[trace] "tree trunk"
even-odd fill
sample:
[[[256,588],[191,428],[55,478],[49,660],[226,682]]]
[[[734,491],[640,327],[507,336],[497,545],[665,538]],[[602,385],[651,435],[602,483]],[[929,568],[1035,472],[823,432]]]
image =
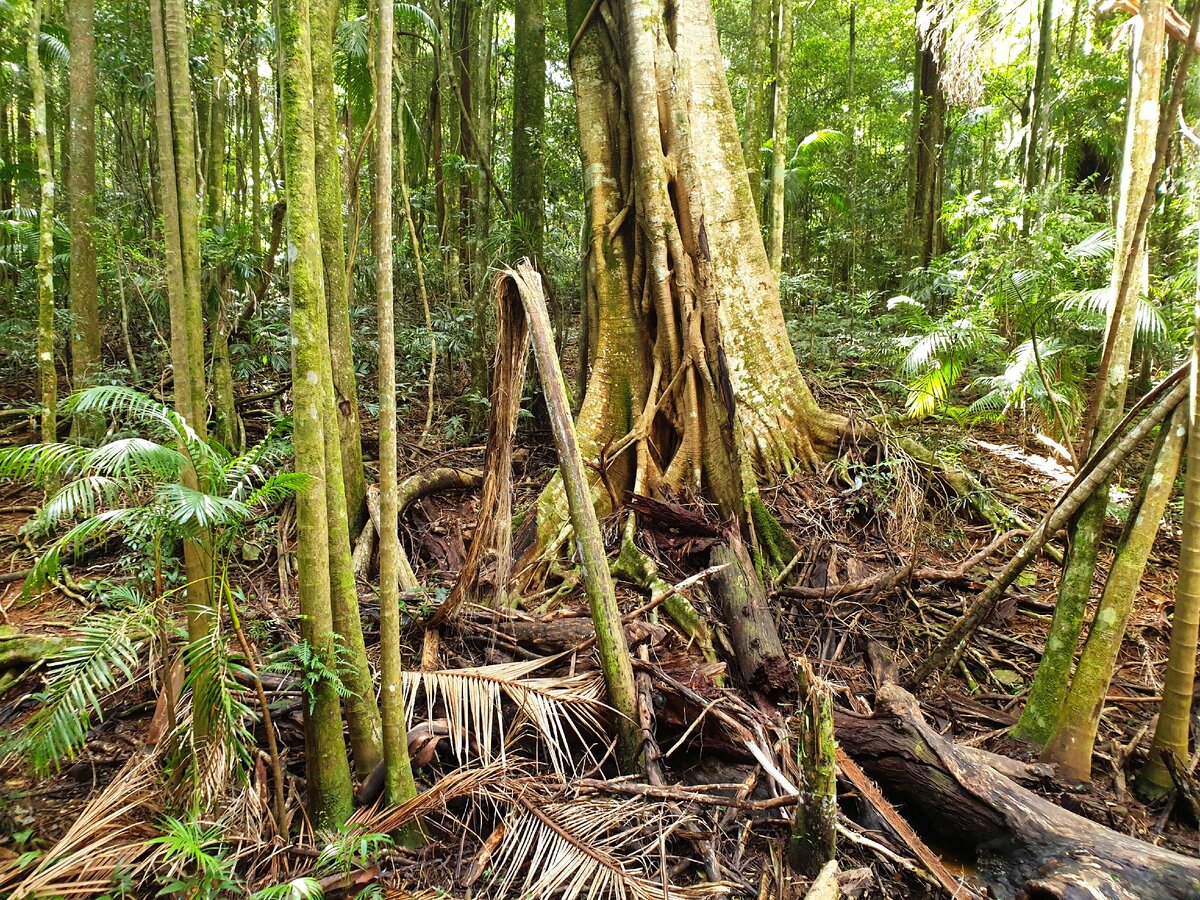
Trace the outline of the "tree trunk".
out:
[[[940,53],[926,45],[923,35],[918,34],[914,75],[913,145],[912,194],[912,214],[913,256],[925,267],[940,250],[940,224],[946,113],[946,97],[940,82]],[[918,0],[916,8],[919,15],[923,4]]]
[[[205,147],[206,162],[205,171],[206,213],[211,224],[222,222],[225,201],[226,129],[228,95],[226,88],[226,51],[223,31],[224,23],[221,0],[210,0],[208,13],[209,43],[208,59],[211,78],[211,87]]]
[[[546,85],[546,41],[543,0],[517,0],[514,4],[513,122],[512,129],[512,203],[515,216],[512,251],[514,258],[529,257],[539,269],[543,264],[543,134]]]
[[[381,687],[384,742],[384,797],[389,804],[399,804],[416,796],[408,750],[401,657],[400,564],[401,549],[398,534],[397,435],[395,368],[395,340],[393,298],[392,124],[392,80],[394,24],[392,3],[379,3],[379,40],[376,56],[375,201],[374,225],[377,260],[376,291],[379,339],[380,463],[380,515],[379,528]]]
[[[1051,65],[1053,58],[1053,0],[1043,0],[1040,10],[1038,48],[1032,97],[1032,110],[1029,139],[1026,159],[1024,184],[1027,198],[1039,187],[1044,166],[1045,144],[1047,133],[1048,105],[1047,91],[1051,76]],[[1032,211],[1027,208],[1023,225],[1024,232],[1028,234],[1031,225]]]
[[[1174,786],[1162,757],[1164,753],[1172,753],[1180,763],[1187,759],[1197,657],[1197,639],[1200,632],[1200,279],[1193,301],[1194,330],[1187,415],[1188,428],[1182,535],[1169,651],[1159,716],[1148,761],[1139,776],[1138,787],[1143,794],[1152,797],[1159,796]],[[1200,255],[1196,263],[1200,270]]]
[[[1045,761],[1058,764],[1061,776],[1076,781],[1090,781],[1092,752],[1102,710],[1135,596],[1174,484],[1187,434],[1185,404],[1180,404],[1170,421],[1163,426],[1158,445],[1145,472],[1137,506],[1118,547],[1094,620],[1057,722],[1056,730],[1043,755]]]
[[[293,350],[293,411],[296,470],[312,479],[297,495],[298,552],[297,561],[303,636],[327,666],[336,666],[334,629],[331,609],[328,514],[324,481],[327,475],[323,406],[329,374],[328,357],[323,349],[329,338],[322,300],[324,292],[316,190],[309,0],[282,0],[281,6],[281,42],[288,242],[292,256],[289,272]],[[351,812],[352,784],[343,736],[339,700],[333,686],[324,680],[317,683],[305,718],[305,734],[309,815],[317,827],[338,827]]]
[[[590,230],[585,257],[586,281],[597,320],[594,364],[577,426],[583,458],[599,462],[612,493],[592,487],[602,513],[626,493],[701,492],[718,503],[724,516],[741,515],[752,499],[756,472],[765,475],[815,463],[835,446],[845,420],[820,411],[800,373],[785,329],[778,291],[759,230],[708,0],[686,0],[668,5],[664,0],[603,0],[594,14],[584,0],[569,0],[568,32],[579,33],[570,61],[574,80]],[[566,515],[561,489],[553,484],[538,503],[539,548],[559,542]]]
[[[1091,590],[1110,492],[1106,483],[1082,508],[1071,528],[1070,550],[1059,587],[1058,596],[1044,654],[1014,735],[1041,746],[1053,733],[1066,691],[1070,671]],[[1143,252],[1142,242],[1130,243],[1136,218],[1148,185],[1159,121],[1159,101],[1164,33],[1164,12],[1161,0],[1147,0],[1133,34],[1138,35],[1130,69],[1130,97],[1117,224],[1117,234],[1110,290],[1116,294],[1130,255],[1136,267]],[[1120,320],[1108,322],[1111,341],[1110,359],[1104,384],[1100,386],[1091,446],[1098,446],[1116,426],[1124,412],[1137,305],[1136,301],[1122,304]]]
[[[26,58],[31,89],[31,110],[32,128],[36,150],[39,191],[37,278],[37,361],[39,391],[41,440],[50,443],[57,441],[57,374],[55,354],[54,293],[53,269],[54,261],[53,231],[55,186],[47,130],[47,106],[45,82],[39,54],[42,19],[45,0],[34,0],[30,8],[26,48]]]
[[[747,76],[742,135],[742,148],[751,196],[751,204],[757,215],[762,211],[763,175],[764,171],[762,149],[766,139],[768,102],[774,87],[770,84],[771,0],[750,0],[750,56]]]
[[[789,86],[794,25],[792,0],[778,0],[778,21],[776,25],[775,84],[772,135],[772,163],[770,185],[770,195],[768,257],[777,280],[782,270],[785,206],[785,181],[788,146],[788,136]]]
[[[344,241],[342,180],[334,86],[334,34],[337,23],[337,0],[314,0],[312,7],[314,102],[318,201],[328,320],[329,345],[335,395],[335,415],[344,485],[344,504],[354,527],[363,520],[366,485],[362,458],[360,425],[354,362],[352,350],[349,302]]]
[[[71,353],[73,386],[77,391],[91,385],[101,361],[101,332],[97,293],[96,253],[93,234],[95,216],[96,168],[95,113],[96,74],[94,54],[94,0],[80,0],[66,4],[65,9],[70,38],[69,89],[69,108],[72,156],[68,189],[70,244],[69,295],[71,318]],[[73,425],[79,437],[95,436],[97,423],[77,420]]]
[[[849,714],[836,715],[836,732],[842,747],[879,782],[892,802],[903,802],[907,817],[928,836],[974,860],[977,872],[997,899],[1103,897],[1118,900],[1194,897],[1200,894],[1200,862],[1116,832],[1063,809],[1011,781],[967,749],[952,744],[925,722],[913,696],[891,684],[879,688],[875,716],[867,718]]]

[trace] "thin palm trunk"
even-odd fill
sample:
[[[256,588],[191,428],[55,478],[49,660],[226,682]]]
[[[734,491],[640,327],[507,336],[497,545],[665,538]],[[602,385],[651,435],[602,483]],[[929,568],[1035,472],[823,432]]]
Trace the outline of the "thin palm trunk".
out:
[[[1184,493],[1183,528],[1169,650],[1159,715],[1149,758],[1138,779],[1139,792],[1148,797],[1160,796],[1174,786],[1163,758],[1164,754],[1172,754],[1180,763],[1187,758],[1196,669],[1198,634],[1200,630],[1200,280],[1193,306],[1194,333],[1187,414],[1188,442]],[[1200,255],[1196,264],[1200,270]]]
[[[324,481],[328,475],[324,429],[324,403],[328,380],[327,331],[323,300],[324,290],[316,192],[309,0],[284,0],[280,5],[288,243],[293,252],[289,273],[293,349],[294,435],[296,470],[312,479],[297,496],[298,549],[297,560],[303,633],[315,653],[329,666],[336,666],[335,637],[331,605],[328,513]],[[309,816],[320,826],[337,827],[349,816],[352,804],[351,774],[343,738],[339,699],[334,686],[323,679],[314,686],[305,722]]]
[[[394,22],[392,4],[385,0],[379,4],[379,29],[376,65],[375,241],[378,266],[376,290],[379,341],[380,459],[380,525],[379,544],[380,592],[381,687],[385,761],[384,794],[387,802],[397,804],[416,796],[408,750],[400,639],[400,547],[398,533],[397,436],[393,271],[392,151]]]
[[[791,0],[778,0],[778,21],[776,25],[775,82],[775,92],[772,134],[772,164],[770,184],[770,205],[768,255],[772,268],[778,280],[782,269],[785,209],[785,182],[788,140],[789,82],[793,36],[793,9]]]
[[[1137,508],[1118,547],[1091,629],[1057,722],[1057,727],[1043,754],[1043,760],[1057,764],[1059,773],[1068,780],[1090,781],[1092,752],[1102,710],[1135,596],[1172,490],[1187,434],[1185,404],[1180,404],[1170,421],[1163,427],[1158,446],[1144,477]]]
[[[31,6],[26,45],[28,70],[31,89],[31,115],[40,190],[37,271],[37,349],[41,436],[43,442],[57,441],[57,376],[55,353],[53,257],[54,200],[55,188],[47,129],[47,105],[45,81],[39,55],[42,17],[45,0],[34,0]]]
[[[71,240],[70,249],[69,294],[71,318],[71,353],[73,388],[79,390],[89,386],[94,380],[101,356],[101,331],[97,293],[96,253],[94,240],[96,176],[95,113],[96,73],[94,54],[94,0],[74,0],[64,6],[70,35],[69,92],[68,96],[71,140],[71,166],[67,189]],[[80,436],[93,437],[98,423],[77,418],[73,426]]]
[[[1040,746],[1048,740],[1056,728],[1093,583],[1109,496],[1107,483],[1087,501],[1072,524],[1070,546],[1044,654],[1020,720],[1013,730],[1014,736]],[[1137,42],[1130,60],[1130,97],[1117,224],[1117,245],[1110,288],[1116,294],[1127,264],[1137,265],[1143,254],[1142,241],[1133,242],[1134,220],[1148,188],[1159,120],[1159,86],[1161,79],[1164,16],[1162,0],[1148,0],[1141,16]],[[1118,318],[1109,317],[1110,363],[1103,378],[1091,444],[1093,449],[1106,439],[1123,415],[1136,314],[1136,303],[1125,303]]]

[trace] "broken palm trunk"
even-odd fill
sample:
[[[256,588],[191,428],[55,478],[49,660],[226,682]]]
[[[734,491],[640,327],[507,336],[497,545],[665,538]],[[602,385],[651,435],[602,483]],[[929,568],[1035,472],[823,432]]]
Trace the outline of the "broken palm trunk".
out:
[[[875,716],[867,717],[838,712],[835,731],[842,746],[878,782],[893,801],[903,803],[907,818],[932,840],[947,848],[973,855],[979,873],[997,898],[1042,898],[1105,897],[1113,900],[1200,897],[1200,861],[1119,833],[1067,811],[1004,777],[979,754],[952,744],[925,721],[914,697],[893,683],[879,686]]]
[[[605,547],[576,438],[565,385],[554,343],[554,336],[539,275],[529,260],[523,260],[516,270],[506,270],[498,274],[495,291],[501,319],[510,320],[513,335],[531,334],[534,354],[542,384],[560,466],[559,471],[569,508],[570,522],[595,631],[597,648],[610,702],[617,715],[618,752],[623,771],[644,769],[636,692],[631,658],[609,569]],[[493,548],[497,559],[511,565],[511,543]],[[511,539],[511,517],[505,514],[497,525]],[[514,349],[524,349],[529,340],[521,338]],[[512,403],[519,404],[519,381],[515,383],[517,394]],[[482,542],[478,533],[471,552]],[[503,469],[511,474],[510,457]]]
[[[797,759],[800,774],[799,797],[789,847],[789,859],[793,867],[805,875],[815,877],[835,858],[837,817],[836,780],[837,773],[831,691],[828,684],[815,678],[807,661],[802,659],[799,692]]]

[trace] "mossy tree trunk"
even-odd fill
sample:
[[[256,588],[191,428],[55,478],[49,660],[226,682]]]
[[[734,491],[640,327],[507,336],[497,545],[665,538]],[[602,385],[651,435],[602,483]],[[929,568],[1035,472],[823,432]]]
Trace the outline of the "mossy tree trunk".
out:
[[[366,488],[361,445],[361,432],[351,334],[350,311],[343,219],[342,167],[339,153],[334,78],[334,35],[337,25],[337,0],[314,0],[312,7],[314,100],[318,202],[327,308],[329,341],[335,398],[334,415],[338,436],[344,485],[344,504],[354,526],[364,521]]]
[[[1200,280],[1193,306],[1194,335],[1191,361],[1190,392],[1186,407],[1188,428],[1182,535],[1168,659],[1158,720],[1148,761],[1139,776],[1138,791],[1149,797],[1161,795],[1174,786],[1163,759],[1163,753],[1173,754],[1180,763],[1188,758],[1189,738],[1197,659],[1197,641],[1200,630]],[[1200,270],[1200,255],[1196,263]]]
[[[1070,531],[1070,550],[1059,586],[1058,596],[1046,647],[1021,718],[1012,734],[1039,746],[1044,744],[1054,731],[1063,702],[1095,572],[1109,497],[1107,483],[1082,507]],[[1135,18],[1136,45],[1131,55],[1129,105],[1117,224],[1117,235],[1110,290],[1117,293],[1127,264],[1140,268],[1144,247],[1131,241],[1136,219],[1149,179],[1159,121],[1159,96],[1164,36],[1164,10],[1161,0],[1146,0],[1141,17]],[[1124,413],[1137,305],[1136,301],[1120,304],[1121,318],[1108,322],[1109,364],[1098,394],[1091,446],[1097,448],[1118,424]]]
[[[93,382],[101,360],[101,332],[97,292],[96,253],[94,240],[96,177],[95,102],[96,89],[94,0],[79,0],[66,4],[65,9],[70,38],[69,87],[68,95],[71,141],[71,164],[68,185],[70,244],[69,299],[71,318],[71,355],[73,387],[79,391]],[[78,418],[72,425],[80,437],[94,437],[98,423]]]
[[[1117,551],[1090,631],[1057,721],[1056,729],[1043,754],[1044,760],[1057,764],[1061,775],[1072,780],[1090,780],[1092,752],[1105,697],[1113,674],[1126,626],[1145,567],[1173,488],[1187,434],[1185,405],[1181,404],[1162,431],[1158,445],[1145,474],[1135,513],[1130,519]]]
[[[297,471],[311,478],[297,498],[299,592],[304,637],[327,665],[335,665],[335,641],[330,592],[330,533],[325,484],[328,474],[324,406],[327,393],[331,393],[323,278],[316,187],[309,0],[283,0],[280,5],[285,176],[293,354],[293,429]],[[323,680],[315,685],[305,721],[308,801],[310,817],[317,826],[337,827],[350,815],[352,800],[351,774],[343,738],[339,699],[332,685]]]
[[[343,678],[352,695],[344,703],[355,769],[364,778],[383,757],[381,718],[365,648],[351,551],[350,522],[357,522],[365,508],[365,491],[353,364],[350,354],[350,330],[342,220],[342,196],[333,87],[333,38],[337,0],[315,0],[311,6],[313,86],[314,154],[316,169],[316,197],[324,290],[319,298],[319,313],[327,324],[323,355],[322,405],[325,472],[323,483],[327,509],[331,603],[334,633],[347,652]]]
[[[400,642],[401,620],[400,602],[401,550],[398,534],[397,433],[393,267],[392,159],[394,16],[391,2],[384,0],[379,5],[379,26],[376,62],[375,195],[374,237],[377,260],[376,291],[379,341],[380,459],[380,505],[379,528],[381,687],[384,739],[384,795],[387,803],[398,804],[416,796],[408,750]]]
[[[45,80],[39,56],[39,50],[44,0],[33,0],[30,7],[26,46],[26,61],[31,89],[31,121],[36,153],[39,188],[37,279],[37,359],[41,436],[43,442],[57,441],[57,373],[55,355],[53,243],[55,187],[50,148],[47,131],[47,104]]]

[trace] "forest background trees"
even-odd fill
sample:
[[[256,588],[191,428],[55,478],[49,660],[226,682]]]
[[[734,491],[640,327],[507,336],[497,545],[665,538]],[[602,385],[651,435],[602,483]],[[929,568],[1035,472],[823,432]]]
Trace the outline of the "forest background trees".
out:
[[[311,658],[337,676],[313,680],[306,724],[309,810],[314,822],[339,824],[350,814],[352,786],[382,767],[385,798],[402,803],[416,791],[403,735],[402,594],[421,591],[397,531],[399,447],[467,447],[497,434],[494,271],[527,256],[542,278],[597,512],[618,517],[620,558],[657,585],[626,498],[705,501],[723,523],[709,554],[740,680],[768,697],[794,688],[794,674],[765,601],[799,559],[759,488],[833,461],[850,441],[869,440],[942,476],[950,494],[994,526],[1028,526],[956,465],[974,429],[997,428],[1074,472],[1121,437],[1132,401],[1161,414],[1157,444],[1129,473],[1110,467],[1069,525],[1066,557],[1044,652],[1013,732],[1078,780],[1089,778],[1100,712],[1161,520],[1184,521],[1185,559],[1158,745],[1183,757],[1196,639],[1196,473],[1187,467],[1186,513],[1171,503],[1180,468],[1195,457],[1196,405],[1180,406],[1183,361],[1194,338],[1198,266],[1194,72],[1195,25],[1161,0],[1093,9],[1049,0],[795,3],[791,0],[456,0],[375,4],[355,0],[94,0],[0,3],[0,370],[10,376],[6,402],[37,409],[36,438],[62,456],[53,466],[16,454],[5,474],[36,472],[52,496],[75,448],[104,440],[103,413],[133,402],[104,386],[135,386],[179,441],[213,448],[172,462],[172,483],[203,511],[240,454],[291,428],[300,628]],[[208,641],[223,621],[222,519],[198,515],[175,533],[190,644]],[[519,517],[523,584],[571,581],[568,493],[556,478]],[[381,698],[367,653],[353,542],[362,531],[379,535]],[[973,620],[914,666],[917,682],[961,659]],[[520,427],[543,427],[552,404],[531,378]],[[195,709],[196,753],[222,740],[221,722]],[[893,434],[921,423],[934,429],[935,453]],[[896,484],[884,459],[845,483]],[[1153,760],[1140,785],[1150,795],[1169,781]],[[627,733],[620,756],[645,762]],[[59,397],[99,389],[60,409]]]

